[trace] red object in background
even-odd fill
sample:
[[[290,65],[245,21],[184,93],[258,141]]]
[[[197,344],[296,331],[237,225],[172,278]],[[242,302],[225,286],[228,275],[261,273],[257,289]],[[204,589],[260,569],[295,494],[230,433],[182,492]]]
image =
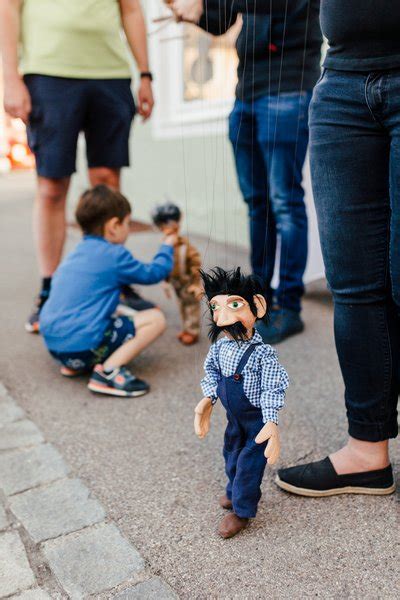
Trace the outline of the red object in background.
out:
[[[26,128],[23,122],[19,119],[13,119],[5,115],[3,137],[2,143],[3,149],[0,167],[2,171],[29,169],[33,169],[35,165],[34,157],[27,143]]]
[[[278,51],[278,47],[275,44],[271,43],[268,46],[268,48],[270,52],[274,52],[274,53]]]

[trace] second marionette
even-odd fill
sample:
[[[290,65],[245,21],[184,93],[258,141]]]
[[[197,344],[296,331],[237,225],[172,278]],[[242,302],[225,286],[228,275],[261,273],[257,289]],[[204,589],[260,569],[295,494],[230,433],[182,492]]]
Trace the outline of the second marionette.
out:
[[[180,235],[182,216],[181,209],[170,201],[161,205],[156,206],[152,212],[153,223],[165,234],[177,234],[178,238],[174,250],[174,266],[172,271],[163,286],[167,297],[171,297],[173,288],[176,295],[179,305],[182,322],[182,330],[178,335],[179,341],[185,345],[191,345],[198,341],[200,330],[200,305],[202,290],[200,278],[201,258],[199,251],[189,242],[188,238]]]

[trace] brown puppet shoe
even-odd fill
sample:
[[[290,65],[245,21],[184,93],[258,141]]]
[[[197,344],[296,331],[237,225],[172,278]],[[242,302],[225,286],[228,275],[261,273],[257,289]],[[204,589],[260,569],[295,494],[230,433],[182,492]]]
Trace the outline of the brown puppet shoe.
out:
[[[229,510],[233,508],[232,501],[225,495],[224,495],[219,498],[219,505],[224,509]]]
[[[236,514],[232,512],[225,516],[221,522],[219,528],[218,532],[221,537],[225,539],[231,538],[248,526],[249,519],[245,518],[239,518]]]
[[[195,344],[198,340],[198,336],[185,331],[180,334],[179,334],[178,338],[181,342],[182,344],[186,345],[190,345]]]

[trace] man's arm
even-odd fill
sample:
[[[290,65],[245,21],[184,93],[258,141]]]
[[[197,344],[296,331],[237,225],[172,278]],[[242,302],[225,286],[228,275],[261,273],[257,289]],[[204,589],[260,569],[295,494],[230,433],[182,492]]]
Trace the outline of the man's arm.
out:
[[[141,73],[149,71],[149,64],[148,57],[145,21],[139,0],[119,0],[120,6],[122,24],[128,43],[136,62],[138,69]],[[147,120],[151,115],[154,103],[152,91],[151,81],[149,77],[142,77],[138,91],[138,112],[143,118],[143,120]]]
[[[20,15],[22,0],[0,0],[0,52],[2,56],[4,87],[4,107],[6,111],[11,117],[20,118],[27,123],[31,108],[31,101],[29,93],[18,71],[18,51],[20,24]]]
[[[293,0],[164,0],[172,9],[177,20],[182,20],[198,24],[201,18],[207,18],[208,13],[212,15],[217,13],[222,24],[226,20],[229,15],[236,13],[261,15],[270,14],[275,16],[289,14],[296,9],[297,3]]]

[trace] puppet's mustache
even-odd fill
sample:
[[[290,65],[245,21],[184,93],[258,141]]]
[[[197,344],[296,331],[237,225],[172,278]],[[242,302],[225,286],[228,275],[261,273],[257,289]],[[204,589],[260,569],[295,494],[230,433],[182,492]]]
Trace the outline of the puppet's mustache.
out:
[[[222,327],[217,326],[215,322],[212,321],[209,332],[208,336],[212,344],[216,341],[218,337],[222,333],[228,333],[236,342],[243,341],[247,341],[247,331],[244,325],[239,321],[233,324]]]

